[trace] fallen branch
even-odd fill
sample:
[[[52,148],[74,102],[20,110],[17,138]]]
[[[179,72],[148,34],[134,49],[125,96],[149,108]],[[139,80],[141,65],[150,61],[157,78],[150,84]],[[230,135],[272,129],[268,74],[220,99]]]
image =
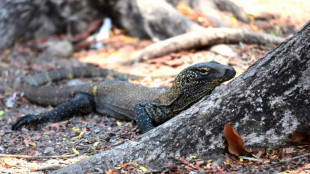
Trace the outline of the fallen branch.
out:
[[[239,156],[240,160],[241,158],[244,159],[251,161],[262,162],[263,160],[262,159],[249,157],[243,156]]]
[[[144,61],[153,58],[165,55],[169,53],[192,48],[202,47],[225,43],[226,44],[237,43],[241,42],[249,44],[273,44],[277,45],[284,41],[284,38],[278,37],[268,34],[260,33],[256,33],[244,30],[239,29],[217,28],[209,28],[199,31],[191,32],[176,36],[153,44],[139,51],[135,52],[131,55],[130,59],[127,63],[132,64],[132,63]]]
[[[75,157],[76,155],[74,154],[70,155],[54,156],[36,156],[22,155],[18,155],[4,154],[0,154],[0,157],[9,158],[17,158],[32,159],[49,159],[54,158],[52,159],[62,158],[66,158]]]

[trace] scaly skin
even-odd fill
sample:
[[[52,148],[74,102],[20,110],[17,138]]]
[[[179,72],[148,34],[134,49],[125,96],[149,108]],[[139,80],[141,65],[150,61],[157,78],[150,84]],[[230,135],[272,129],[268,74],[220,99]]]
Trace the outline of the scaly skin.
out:
[[[223,82],[229,80],[235,76],[235,70],[230,66],[222,65],[216,62],[211,62],[207,63],[201,63],[193,65],[185,69],[178,74],[169,90],[162,90],[145,87],[141,85],[120,81],[114,81],[98,82],[70,87],[55,87],[51,86],[45,87],[39,87],[43,84],[52,81],[59,80],[65,78],[73,78],[79,76],[106,76],[110,75],[118,77],[139,78],[138,76],[128,75],[106,70],[99,70],[94,73],[91,69],[87,69],[88,73],[80,74],[82,70],[56,70],[26,77],[24,89],[26,97],[32,101],[44,105],[58,105],[53,110],[47,113],[36,115],[27,115],[19,118],[15,124],[13,124],[12,129],[16,130],[26,125],[35,125],[46,122],[55,122],[67,119],[76,114],[87,114],[94,111],[114,117],[118,119],[131,120],[136,120],[139,127],[142,132],[146,132],[163,123],[175,116],[205,96],[210,94],[214,88]]]

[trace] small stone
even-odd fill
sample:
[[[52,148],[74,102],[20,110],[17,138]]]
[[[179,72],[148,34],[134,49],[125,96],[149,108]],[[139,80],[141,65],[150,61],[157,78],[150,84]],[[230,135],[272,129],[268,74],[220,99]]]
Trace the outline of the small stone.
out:
[[[51,56],[62,57],[70,57],[72,55],[73,49],[73,44],[72,46],[71,42],[65,40],[63,41],[51,41],[46,51],[47,54]]]
[[[84,82],[80,79],[72,79],[74,80],[70,80],[67,84],[67,86],[75,86],[84,84]]]
[[[216,161],[212,162],[212,165],[216,164],[220,165],[223,165],[224,163],[223,159],[219,159],[221,158],[217,159]]]
[[[6,129],[5,132],[6,134],[11,133],[12,133],[14,132],[10,129],[12,128],[8,129]]]
[[[28,129],[23,127],[21,130],[23,132],[29,132],[29,130]]]
[[[91,131],[86,131],[84,134],[84,136],[88,136],[91,135]]]
[[[94,122],[101,120],[99,119],[101,118],[97,115],[96,115],[92,118]]]
[[[96,127],[98,128],[95,128],[94,132],[96,133],[96,134],[100,132],[100,128]]]
[[[54,151],[54,148],[52,147],[46,147],[43,153],[46,154],[50,153],[50,152]]]
[[[232,48],[224,44],[221,44],[213,46],[210,48],[210,52],[211,51],[217,54],[228,57],[237,57],[237,55],[232,49]]]
[[[201,168],[198,172],[198,174],[206,174],[206,171],[202,169]]]

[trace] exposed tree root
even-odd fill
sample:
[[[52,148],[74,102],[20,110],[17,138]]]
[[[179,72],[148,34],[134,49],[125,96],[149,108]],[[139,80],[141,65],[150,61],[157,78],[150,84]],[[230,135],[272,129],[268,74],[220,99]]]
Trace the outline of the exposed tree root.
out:
[[[248,44],[279,44],[285,40],[284,38],[274,36],[269,34],[257,33],[252,32],[244,30],[237,29],[219,28],[210,28],[202,31],[192,32],[187,33],[170,38],[153,44],[139,51],[135,52],[131,55],[130,59],[127,63],[131,63],[144,61],[153,58],[165,55],[169,53],[187,49],[209,46],[219,44],[224,44],[222,43],[228,44],[242,42]]]

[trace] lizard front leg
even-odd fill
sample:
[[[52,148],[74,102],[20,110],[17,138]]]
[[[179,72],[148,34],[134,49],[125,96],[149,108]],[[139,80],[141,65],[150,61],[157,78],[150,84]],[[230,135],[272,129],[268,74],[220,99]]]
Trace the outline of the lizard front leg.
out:
[[[49,112],[42,114],[34,115],[32,114],[26,115],[17,119],[16,124],[15,122],[12,126],[12,130],[17,130],[24,126],[35,126],[42,123],[51,122],[56,122],[68,119],[74,115],[77,114],[86,114],[90,113],[95,110],[95,104],[93,96],[87,94],[81,93],[79,93],[73,98],[68,101],[63,103],[59,105]]]
[[[149,131],[154,128],[155,128],[149,115],[147,112],[147,109],[151,107],[153,107],[151,103],[141,102],[140,102],[136,104],[134,108],[135,118],[137,124],[142,133],[144,133]]]
[[[170,111],[169,107],[168,107],[164,105],[160,105],[156,103],[140,102],[138,102],[135,106],[134,110],[135,114],[135,118],[136,122],[137,123],[139,128],[142,132],[143,133],[147,132],[150,130],[172,118],[173,112]]]

